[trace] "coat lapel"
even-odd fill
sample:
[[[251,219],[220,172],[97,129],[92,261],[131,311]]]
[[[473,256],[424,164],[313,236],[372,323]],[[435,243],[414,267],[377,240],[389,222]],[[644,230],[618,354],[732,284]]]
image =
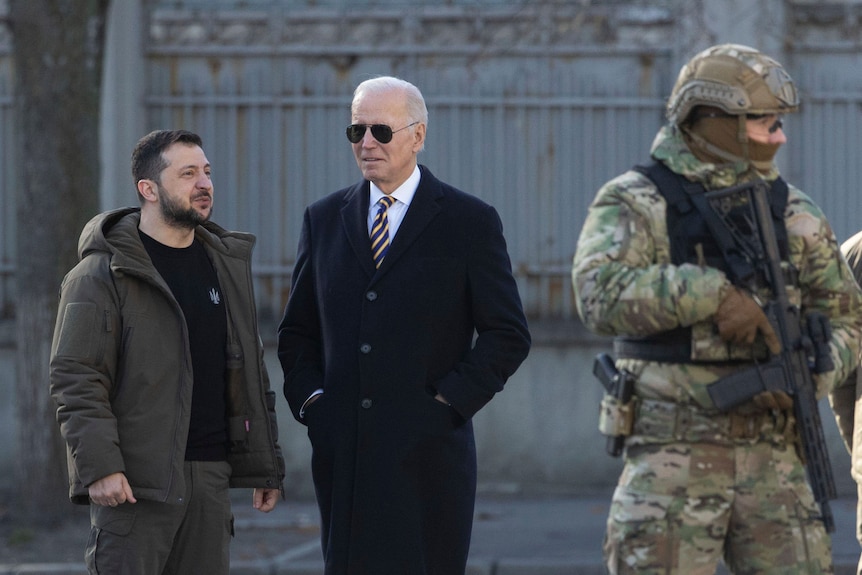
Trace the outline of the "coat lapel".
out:
[[[442,195],[440,183],[426,167],[420,165],[421,177],[419,185],[397,233],[377,274],[382,274],[391,268],[423,231],[440,210],[439,200]]]
[[[379,270],[375,268],[371,253],[371,246],[367,226],[367,219],[370,189],[369,181],[362,181],[349,190],[345,196],[345,203],[341,210],[341,216],[346,235],[364,271],[371,277],[384,274],[406,251],[440,210],[439,200],[442,196],[441,184],[426,167],[420,165],[421,177],[417,190],[386,256]]]
[[[370,185],[368,181],[361,181],[346,193],[344,205],[341,210],[342,223],[348,239],[363,269],[370,278],[377,272],[371,254],[371,246],[367,226],[367,219]]]

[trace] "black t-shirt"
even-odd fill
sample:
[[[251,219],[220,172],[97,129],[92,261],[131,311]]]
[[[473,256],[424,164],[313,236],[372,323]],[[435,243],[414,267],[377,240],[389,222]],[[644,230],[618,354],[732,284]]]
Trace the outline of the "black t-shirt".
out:
[[[202,244],[196,239],[188,248],[171,248],[140,232],[141,239],[156,269],[166,282],[182,310],[187,324],[194,379],[190,425],[185,456],[185,460],[216,461],[227,459],[227,427],[225,377],[225,353],[227,334],[226,311],[216,272]]]

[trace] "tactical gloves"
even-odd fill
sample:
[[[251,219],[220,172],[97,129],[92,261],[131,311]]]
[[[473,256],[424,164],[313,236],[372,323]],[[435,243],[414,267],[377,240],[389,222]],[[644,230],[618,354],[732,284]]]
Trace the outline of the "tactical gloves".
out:
[[[715,319],[721,338],[725,341],[737,344],[752,344],[758,332],[761,333],[767,346],[773,354],[781,353],[781,342],[767,318],[760,305],[747,293],[731,285],[720,303],[715,315]],[[793,399],[783,391],[765,391],[752,398],[752,402],[758,407],[765,410],[789,410],[793,405]]]
[[[715,322],[718,328],[720,337],[725,341],[736,344],[747,345],[753,344],[757,333],[761,333],[767,346],[774,355],[781,352],[781,344],[779,339],[759,304],[748,294],[734,286],[729,286],[715,314]]]
[[[752,398],[752,402],[758,407],[765,410],[790,410],[793,406],[793,398],[785,392],[781,391],[765,391]]]

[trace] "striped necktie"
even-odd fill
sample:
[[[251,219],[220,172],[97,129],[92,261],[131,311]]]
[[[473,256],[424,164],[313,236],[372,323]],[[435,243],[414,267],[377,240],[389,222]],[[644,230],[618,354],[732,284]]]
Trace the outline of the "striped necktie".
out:
[[[376,268],[379,268],[388,250],[390,244],[389,235],[389,224],[387,214],[387,210],[396,200],[390,196],[383,196],[377,203],[379,207],[372,224],[371,238],[372,253]]]

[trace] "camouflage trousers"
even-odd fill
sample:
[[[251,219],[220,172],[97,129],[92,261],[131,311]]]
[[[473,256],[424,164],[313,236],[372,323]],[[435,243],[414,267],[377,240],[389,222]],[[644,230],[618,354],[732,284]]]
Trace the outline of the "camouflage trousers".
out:
[[[611,504],[603,550],[607,569],[610,574],[667,575],[713,575],[722,558],[729,570],[737,575],[801,575],[833,573],[830,538],[819,518],[819,508],[807,483],[804,469],[794,447],[783,442],[759,441],[733,445],[690,443],[631,446]]]

